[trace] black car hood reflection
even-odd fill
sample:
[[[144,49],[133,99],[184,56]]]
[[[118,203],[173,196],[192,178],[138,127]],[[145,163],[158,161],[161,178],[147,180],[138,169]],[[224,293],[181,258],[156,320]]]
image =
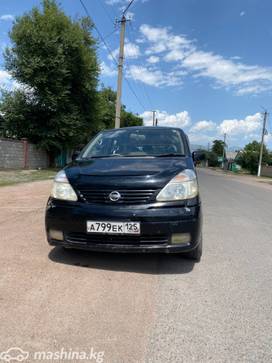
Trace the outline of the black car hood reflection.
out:
[[[84,161],[78,161],[73,165],[78,167],[77,170],[81,175],[98,176],[143,176],[161,174],[161,173],[174,174],[188,167],[188,161],[186,157],[172,157],[158,158],[136,157],[118,158],[106,158],[92,159]],[[72,164],[71,168],[73,168]]]
[[[175,172],[186,167],[186,163],[184,158],[147,158],[132,157],[128,158],[112,158],[94,159],[86,163],[81,163],[80,168],[80,173],[88,175],[108,175],[115,176],[119,175],[126,176],[130,176],[134,175],[137,176],[154,175],[163,172]]]
[[[90,184],[99,186],[103,185],[114,186],[129,185],[147,186],[147,184],[161,186],[167,182],[177,174],[187,168],[193,169],[191,158],[187,157],[141,157],[125,157],[127,158],[120,157],[116,158],[104,158],[76,161],[70,165],[65,169],[67,176],[71,183],[76,185],[81,184]]]

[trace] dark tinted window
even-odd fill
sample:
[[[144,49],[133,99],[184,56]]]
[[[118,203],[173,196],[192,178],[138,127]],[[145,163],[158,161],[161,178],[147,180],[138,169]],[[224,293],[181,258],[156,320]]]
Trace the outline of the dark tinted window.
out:
[[[179,131],[172,129],[163,129],[158,127],[153,129],[121,129],[100,133],[96,138],[92,140],[83,153],[82,157],[85,158],[93,157],[112,156],[161,156],[165,154],[172,154],[185,155],[185,150],[183,141]]]

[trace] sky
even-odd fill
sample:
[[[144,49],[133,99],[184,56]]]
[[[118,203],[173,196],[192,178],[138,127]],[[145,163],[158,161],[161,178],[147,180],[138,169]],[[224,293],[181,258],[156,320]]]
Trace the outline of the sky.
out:
[[[127,23],[125,41],[125,58],[123,92],[122,101],[129,111],[137,113],[143,117],[146,126],[152,123],[152,110],[156,110],[159,125],[180,127],[188,134],[191,143],[207,147],[216,138],[221,140],[226,132],[229,149],[241,147],[255,139],[260,141],[262,124],[263,110],[272,108],[272,24],[271,20],[272,0],[135,0],[126,16],[131,20]],[[119,30],[118,21],[129,0],[83,0],[94,22],[111,50],[114,58],[118,58]],[[8,33],[15,18],[30,10],[34,6],[40,6],[40,1],[32,0],[10,0],[0,2],[0,46],[2,50],[10,45]],[[94,29],[93,35],[98,39],[98,52],[101,69],[100,84],[116,89],[117,77],[116,64]],[[58,0],[62,8],[72,19],[85,15],[79,0]],[[0,59],[0,86],[11,88],[16,85],[4,68],[4,62],[1,54]],[[271,126],[268,121],[266,143],[272,148]]]

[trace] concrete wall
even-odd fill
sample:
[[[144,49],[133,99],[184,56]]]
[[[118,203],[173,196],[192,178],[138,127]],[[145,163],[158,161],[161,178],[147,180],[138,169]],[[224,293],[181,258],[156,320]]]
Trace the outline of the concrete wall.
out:
[[[28,155],[28,164],[29,164],[28,168],[34,168],[32,169],[41,168],[46,168],[49,166],[49,162],[48,155],[44,150],[38,149],[37,148],[34,144],[29,144]]]
[[[0,138],[0,169],[21,169],[25,168],[29,169],[44,168],[48,168],[49,164],[48,156],[46,152],[37,148],[35,145],[30,143],[26,140],[14,140],[10,139]]]
[[[270,177],[272,177],[272,166],[262,166],[262,169],[261,176]]]

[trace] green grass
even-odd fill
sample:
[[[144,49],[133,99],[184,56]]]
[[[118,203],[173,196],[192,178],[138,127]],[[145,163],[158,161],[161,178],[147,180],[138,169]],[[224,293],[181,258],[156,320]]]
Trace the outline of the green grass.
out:
[[[0,187],[3,186],[13,185],[19,183],[23,183],[42,180],[53,179],[57,172],[57,170],[55,169],[46,169],[42,170],[0,170]]]

